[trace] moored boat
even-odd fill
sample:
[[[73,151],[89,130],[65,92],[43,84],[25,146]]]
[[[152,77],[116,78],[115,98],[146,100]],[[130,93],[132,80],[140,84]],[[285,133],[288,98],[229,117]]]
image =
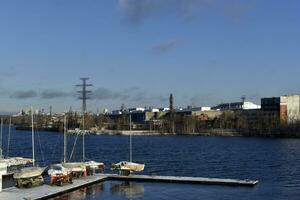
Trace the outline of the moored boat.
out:
[[[23,168],[18,172],[14,173],[13,177],[16,179],[24,179],[37,177],[42,175],[46,168],[44,167],[29,167],[27,168]]]
[[[72,171],[69,169],[62,166],[62,164],[53,164],[55,165],[51,165],[48,171],[48,175],[51,177],[50,182],[51,185],[56,184],[54,185],[61,186],[66,183],[72,183]]]
[[[40,167],[29,167],[27,168],[23,168],[18,172],[14,173],[14,175],[13,176],[16,181],[17,186],[20,188],[29,188],[34,186],[38,186],[43,184],[44,180],[42,175],[46,168]]]
[[[105,167],[104,163],[92,161],[88,161],[84,163],[86,167],[88,175],[93,175],[95,173],[103,173],[105,169]]]
[[[65,163],[62,163],[62,166],[67,169],[71,171],[72,176],[76,178],[83,177],[87,175],[87,172],[85,164],[81,162],[69,162]]]
[[[127,176],[135,172],[139,172],[144,170],[145,166],[145,164],[136,163],[132,162],[122,161],[121,162],[113,164],[112,165],[111,169],[114,170],[119,170],[121,176],[122,175]]]
[[[121,162],[113,164],[112,165],[112,169],[115,170],[125,170],[134,172],[134,171],[136,172],[143,171],[145,166],[145,164],[136,163],[132,162],[122,161]]]
[[[33,112],[33,108],[31,108],[31,112],[32,132],[32,167],[26,167],[19,170],[21,171],[14,173],[13,177],[16,181],[16,183],[17,187],[21,188],[25,187],[28,188],[34,186],[42,185],[44,182],[43,176],[42,175],[44,172],[46,168],[44,167],[39,167],[35,166],[35,149],[34,130],[34,125]]]
[[[19,171],[22,168],[29,164],[32,164],[32,159],[20,157],[10,157],[8,158],[0,158],[0,163],[1,163],[5,164],[6,168],[6,173],[8,174],[12,174]]]
[[[129,155],[130,161],[122,161],[118,163],[112,164],[111,169],[114,170],[119,170],[120,174],[125,176],[129,176],[131,174],[135,172],[139,172],[144,170],[145,166],[145,164],[143,164],[132,162],[132,136],[131,132],[130,132],[129,139],[130,139],[129,144],[130,142],[130,150]],[[129,115],[130,123],[130,131],[131,131],[131,114]]]
[[[2,139],[3,141],[3,118],[1,118],[0,133],[0,163],[4,165],[1,166],[5,166],[5,169],[1,169],[5,171],[5,174],[13,174],[13,173],[18,171],[22,168],[29,164],[33,164],[33,160],[28,158],[18,157],[9,157],[9,147],[7,147],[7,153],[6,158],[3,154]],[[9,126],[8,141],[8,145],[6,146],[9,146],[10,142],[11,128],[11,119],[10,117]]]

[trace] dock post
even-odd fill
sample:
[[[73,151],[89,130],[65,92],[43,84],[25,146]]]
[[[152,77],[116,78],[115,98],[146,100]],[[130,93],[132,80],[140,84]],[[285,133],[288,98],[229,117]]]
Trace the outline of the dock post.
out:
[[[2,176],[7,173],[7,164],[5,163],[0,163],[0,193],[2,191],[3,185],[2,180],[3,182]]]

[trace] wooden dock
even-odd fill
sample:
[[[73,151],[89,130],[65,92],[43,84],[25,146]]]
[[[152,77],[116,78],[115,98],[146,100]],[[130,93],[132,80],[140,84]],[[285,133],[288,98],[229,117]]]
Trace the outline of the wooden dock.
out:
[[[103,182],[107,180],[126,181],[133,181],[156,182],[173,183],[196,184],[223,185],[232,186],[245,186],[252,187],[256,185],[258,181],[245,180],[227,179],[210,178],[194,177],[187,177],[165,176],[160,176],[138,175],[122,176],[115,174],[99,174],[95,175],[73,180],[73,184],[66,185],[61,187],[55,186],[45,185],[28,189],[19,189],[14,187],[12,188],[4,189],[0,194],[0,199],[11,200],[16,200],[20,199],[24,200],[38,200],[47,199],[64,194],[96,183]]]
[[[0,193],[0,199],[7,200],[40,200],[47,199],[67,193],[87,186],[97,183],[105,181],[107,179],[107,175],[100,174],[98,175],[90,176],[78,179],[73,179],[73,184],[69,184],[64,186],[58,187],[60,186],[52,186],[44,184],[44,185],[27,189],[21,189],[14,187],[6,189],[5,189],[1,192]]]
[[[133,181],[154,182],[174,183],[189,184],[202,184],[217,185],[238,186],[243,186],[252,187],[259,183],[258,182],[257,180],[253,181],[254,180],[247,180],[227,179],[212,178],[194,177],[188,177],[168,176],[159,176],[139,175],[122,176],[116,175],[108,175],[108,179],[110,180],[129,181]]]

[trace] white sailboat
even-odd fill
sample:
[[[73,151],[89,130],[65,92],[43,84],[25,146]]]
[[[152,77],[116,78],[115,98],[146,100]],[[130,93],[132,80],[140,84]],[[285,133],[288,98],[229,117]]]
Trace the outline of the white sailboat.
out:
[[[50,175],[51,179],[50,183],[52,184],[61,185],[61,183],[72,182],[72,177],[76,177],[78,178],[83,176],[87,176],[90,171],[96,171],[104,168],[104,164],[102,163],[97,162],[93,161],[89,161],[85,162],[85,151],[84,136],[84,132],[82,132],[83,136],[83,162],[67,162],[67,119],[65,114],[64,119],[64,155],[63,162],[59,164],[52,165],[48,171],[49,176]]]
[[[31,112],[32,132],[32,165],[34,166],[30,167],[23,168],[18,172],[16,172],[13,176],[17,183],[17,187],[23,188],[24,187],[28,188],[34,186],[42,185],[44,181],[43,177],[42,175],[45,170],[45,168],[43,167],[36,167],[35,162],[35,149],[34,130],[34,125],[33,110],[31,107]]]
[[[104,164],[104,163],[93,161],[85,161],[85,137],[84,137],[87,132],[85,129],[85,112],[83,112],[82,124],[83,130],[82,134],[83,144],[82,149],[83,147],[83,161],[87,169],[87,174],[90,175],[94,174],[96,172],[104,172],[105,165]]]
[[[1,116],[0,134],[0,164],[2,164],[2,166],[5,166],[5,171],[4,175],[7,175],[15,173],[17,171],[26,165],[32,163],[32,159],[20,157],[8,157],[8,152],[6,157],[4,157],[3,152],[3,145],[2,147],[3,141],[3,119]],[[9,146],[10,141],[11,122],[11,118],[10,117],[9,132],[8,145]],[[8,147],[8,149],[10,148]],[[9,149],[8,151],[9,153]]]
[[[129,137],[130,141],[130,152],[129,158],[130,156],[130,161],[122,161],[118,163],[112,164],[111,170],[119,170],[121,175],[123,175],[127,176],[135,172],[139,172],[144,170],[145,166],[145,164],[143,164],[132,162],[132,135],[131,130],[132,132],[131,118],[131,114],[129,114],[130,124],[130,133]]]
[[[84,141],[84,133],[83,136],[83,155],[82,162],[67,162],[67,134],[67,127],[66,123],[67,123],[66,117],[65,115],[64,122],[64,157],[64,161],[62,164],[63,167],[71,171],[72,175],[72,176],[77,178],[87,176],[87,171],[86,167],[84,163],[85,155],[85,151],[84,146],[85,148]],[[70,160],[72,156],[74,151],[74,147],[73,150],[71,154],[70,158]],[[83,125],[84,123],[84,118],[83,120]]]
[[[64,149],[63,162],[57,164],[51,165],[48,171],[48,175],[50,176],[50,184],[54,184],[60,186],[66,183],[72,183],[72,177],[75,176],[80,177],[78,176],[83,176],[86,174],[86,170],[85,166],[81,163],[73,162],[67,162],[67,122],[66,115],[64,115]]]

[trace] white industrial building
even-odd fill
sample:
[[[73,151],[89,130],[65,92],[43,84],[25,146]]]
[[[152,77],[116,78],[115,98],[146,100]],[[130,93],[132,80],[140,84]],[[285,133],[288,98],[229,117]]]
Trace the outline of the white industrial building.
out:
[[[283,97],[285,100],[287,107],[287,122],[290,123],[296,122],[300,120],[300,96],[298,95],[291,95],[289,96],[283,96]]]
[[[213,108],[216,110],[248,110],[257,109],[261,109],[261,106],[252,102],[248,101],[243,101],[245,102],[241,102],[225,103],[220,104],[217,106]]]

